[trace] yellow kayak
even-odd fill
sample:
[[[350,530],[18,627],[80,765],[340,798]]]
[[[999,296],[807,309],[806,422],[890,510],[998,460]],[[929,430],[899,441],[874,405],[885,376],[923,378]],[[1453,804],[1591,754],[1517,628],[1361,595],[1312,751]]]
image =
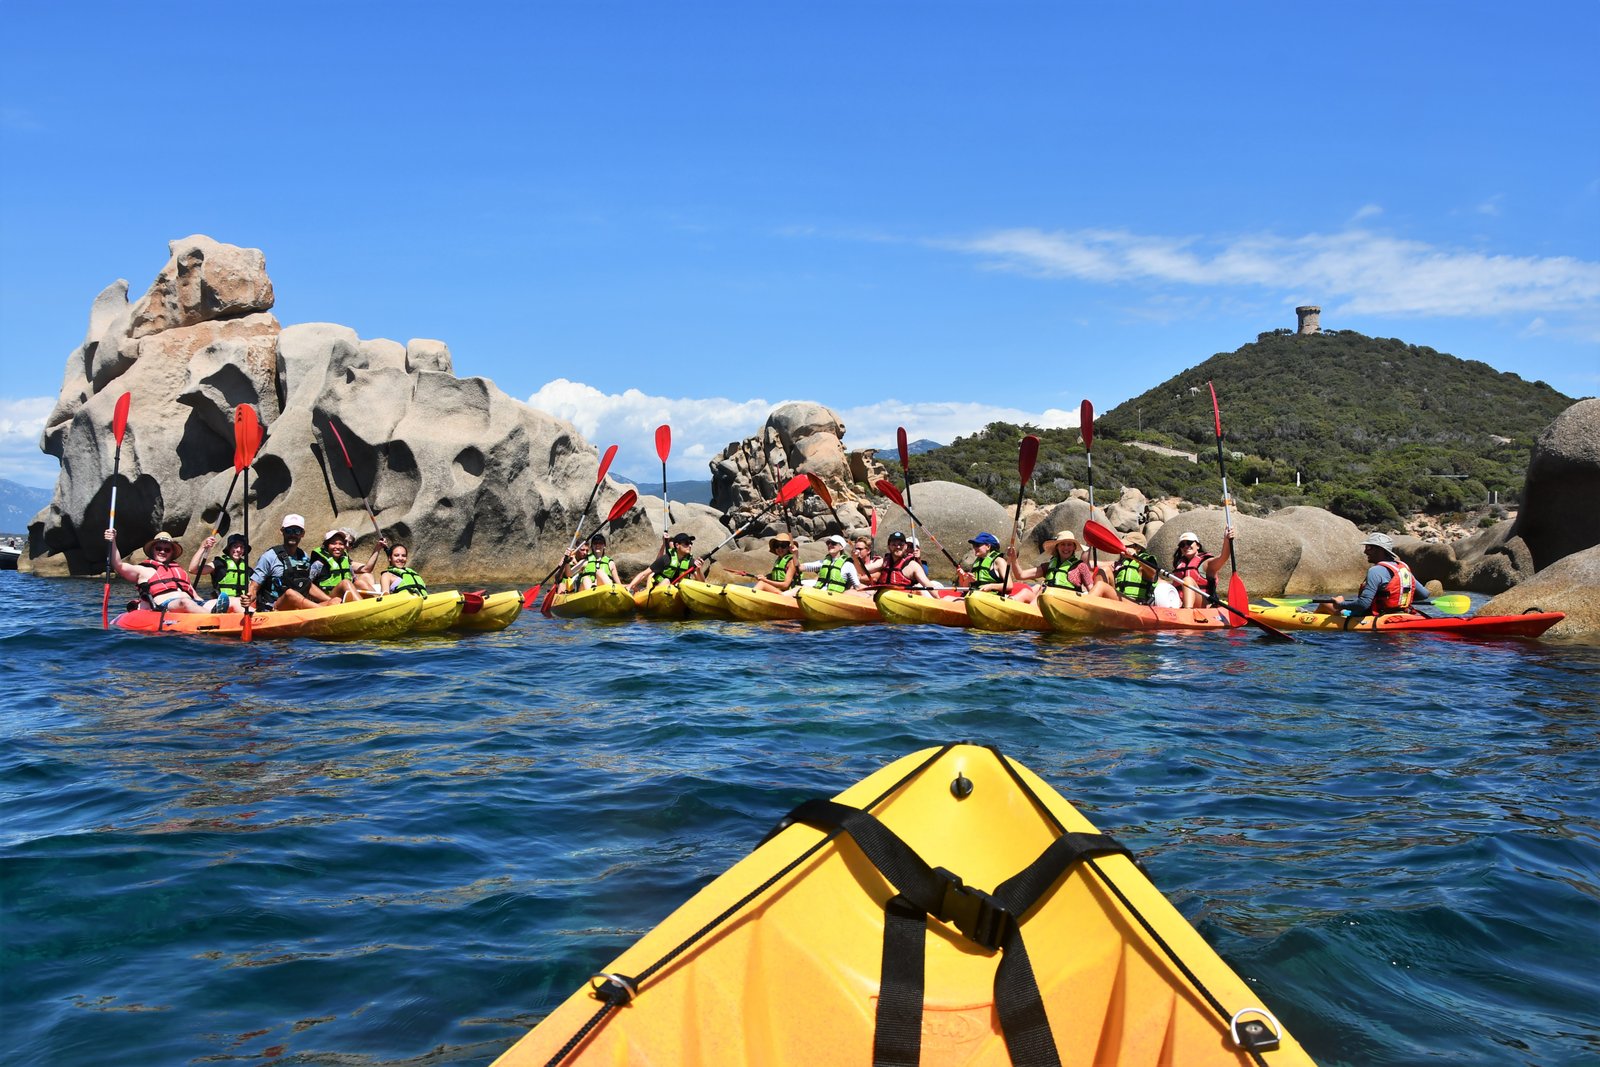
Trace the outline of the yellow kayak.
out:
[[[1242,624],[1233,622],[1228,611],[1222,608],[1165,608],[1084,595],[1074,591],[1048,590],[1040,595],[1038,602],[1045,618],[1056,631],[1086,633],[1105,631],[1197,629],[1225,629]]]
[[[1135,865],[1129,855],[1030,770],[985,747],[958,744],[908,755],[827,801],[810,801],[791,812],[775,833],[599,972],[496,1061],[497,1067],[561,1064],[868,1064],[878,1049],[890,1063],[1009,1065],[1008,1039],[1037,1063],[1050,1049],[1065,1064],[1170,1064],[1182,1067],[1304,1067],[1313,1061],[1268,1012],[1272,986],[1247,983],[1221,959]]]
[[[436,633],[448,630],[460,616],[465,604],[465,597],[458,591],[452,590],[429,594],[422,599],[422,607],[412,627],[412,633]]]
[[[633,594],[636,611],[641,616],[657,619],[676,619],[684,617],[686,610],[686,605],[681,592],[677,586],[662,582],[658,582]]]
[[[758,622],[805,618],[797,601],[792,595],[758,590],[749,586],[729,585],[724,589],[727,608],[734,618],[745,621]]]
[[[410,594],[401,594],[337,603],[310,609],[256,612],[251,618],[252,640],[298,637],[332,640],[385,639],[409,632],[422,608],[422,599]],[[140,609],[120,615],[113,623],[121,629],[148,632],[188,633],[205,636],[241,639],[245,616],[241,614],[174,614]]]
[[[688,614],[696,617],[729,619],[733,617],[728,608],[723,585],[715,585],[695,579],[685,579],[680,581],[678,587],[683,598]]]
[[[581,618],[620,619],[632,616],[636,610],[633,595],[623,586],[616,584],[604,584],[591,589],[575,592],[560,591],[555,596],[551,606],[552,613],[563,618]]]
[[[882,619],[872,596],[865,593],[847,592],[837,593],[804,586],[797,591],[797,601],[806,620],[813,623],[826,624],[845,624],[880,623]]]
[[[929,623],[953,627],[969,627],[971,623],[964,598],[923,595],[895,589],[879,591],[876,597],[878,611],[885,622],[904,624],[916,624]]]
[[[989,631],[1004,632],[1024,630],[1050,632],[1052,628],[1044,617],[1037,603],[1026,603],[988,591],[978,591],[968,595],[966,599],[967,612],[973,627]]]
[[[451,629],[480,632],[503,630],[514,622],[523,609],[522,592],[509,590],[483,596],[481,605],[474,611],[471,597],[464,606],[462,612],[451,625]]]

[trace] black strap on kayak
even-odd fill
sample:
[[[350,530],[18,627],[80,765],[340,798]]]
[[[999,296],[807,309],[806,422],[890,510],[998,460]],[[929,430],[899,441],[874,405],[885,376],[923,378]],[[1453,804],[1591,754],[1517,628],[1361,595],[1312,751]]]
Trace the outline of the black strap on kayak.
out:
[[[831,833],[846,832],[897,893],[887,904],[873,1060],[876,1067],[915,1067],[919,1060],[924,988],[924,944],[929,916],[954,926],[966,939],[989,951],[1002,950],[994,985],[995,1002],[1010,1057],[1017,1064],[1060,1064],[1055,1042],[1021,933],[1020,918],[1079,861],[1095,855],[1129,854],[1122,845],[1102,834],[1064,833],[1025,869],[1001,884],[992,894],[966,884],[948,869],[931,867],[897,835],[868,812],[829,800],[812,800],[797,807],[787,818]]]

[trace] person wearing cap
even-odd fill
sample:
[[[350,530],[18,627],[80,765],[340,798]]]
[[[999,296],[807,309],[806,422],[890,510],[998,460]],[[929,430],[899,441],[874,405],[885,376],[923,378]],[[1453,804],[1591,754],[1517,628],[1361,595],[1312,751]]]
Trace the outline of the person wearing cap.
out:
[[[387,552],[390,565],[378,577],[383,593],[412,593],[418,596],[427,596],[427,588],[420,574],[409,566],[409,549],[403,544],[390,545],[386,539],[379,538],[378,547]],[[376,560],[376,550],[372,559]]]
[[[1123,535],[1124,551],[1116,561],[1110,582],[1099,576],[1089,591],[1089,595],[1147,605],[1154,603],[1160,567],[1158,560],[1149,552],[1145,536],[1137,530]]]
[[[913,554],[914,538],[909,538],[905,533],[897,531],[890,534],[887,543],[886,554],[877,560],[868,562],[864,571],[857,571],[866,575],[865,585],[878,588],[893,588],[919,590],[942,588],[940,584],[932,581],[921,563]]]
[[[1347,601],[1338,595],[1329,602],[1317,605],[1318,613],[1341,614],[1349,618],[1411,611],[1417,582],[1411,570],[1394,552],[1394,542],[1387,534],[1375,532],[1362,542],[1363,551],[1370,566],[1355,600]]]
[[[776,535],[769,540],[769,549],[775,557],[773,565],[767,576],[756,580],[753,586],[756,590],[772,592],[787,592],[797,584],[799,570],[797,557],[795,551],[795,540],[791,534],[785,532]]]
[[[848,554],[848,543],[841,535],[833,534],[824,538],[825,556],[819,560],[801,565],[800,572],[816,572],[815,589],[836,593],[858,589],[863,585],[856,567]]]
[[[1096,573],[1089,563],[1079,556],[1077,537],[1071,530],[1062,530],[1044,543],[1043,548],[1046,558],[1037,567],[1022,569],[1016,568],[1016,552],[1014,547],[1006,556],[1016,580],[1043,579],[1038,584],[1027,587],[1013,594],[1013,598],[1022,603],[1032,603],[1042,591],[1049,588],[1072,589],[1082,592],[1092,587],[1096,579]]]
[[[693,558],[692,547],[696,537],[686,532],[679,532],[667,542],[661,554],[646,569],[641,570],[628,585],[629,592],[638,592],[648,585],[663,584],[675,585],[683,579],[699,577],[702,571],[702,561]]]
[[[593,589],[600,585],[621,583],[614,563],[607,553],[607,540],[603,532],[596,531],[583,548],[569,553],[566,568],[568,575],[568,592],[575,592]]]
[[[240,613],[244,611],[243,599],[247,591],[250,569],[248,558],[249,546],[242,533],[232,533],[228,538],[222,554],[208,560],[207,553],[219,540],[215,534],[206,537],[191,560],[189,569],[195,580],[206,574],[211,575],[213,586],[217,593],[214,611]]]
[[[968,591],[984,590],[999,592],[1004,591],[1009,585],[1010,568],[1000,552],[998,539],[990,532],[981,532],[968,542],[973,548],[975,556],[971,568],[962,568],[958,574],[958,585],[964,585]]]
[[[1222,566],[1232,558],[1233,530],[1231,525],[1224,530],[1224,546],[1220,556],[1205,552],[1197,535],[1188,531],[1183,533],[1174,552],[1171,570],[1172,577],[1178,580],[1177,588],[1181,596],[1181,607],[1199,608],[1218,605],[1217,577]]]
[[[116,544],[114,529],[108,529],[105,536],[110,548],[111,570],[120,577],[138,586],[141,604],[153,610],[188,613],[211,612],[216,605],[216,601],[205,601],[195,592],[188,573],[174,562],[180,556],[183,546],[165,531],[159,532],[144,546],[146,561],[142,564],[130,564],[122,558]]]
[[[325,533],[321,548],[310,552],[312,582],[332,599],[343,601],[378,594],[379,590],[371,575],[379,554],[384,546],[382,538],[366,564],[355,564],[348,556],[349,545],[354,541],[354,534],[347,529],[335,528]]]
[[[300,546],[305,530],[305,518],[298,514],[287,514],[280,525],[281,543],[260,556],[251,575],[245,598],[246,609],[273,610],[294,610],[307,609],[337,602],[314,584],[311,577],[311,558]]]
[[[870,536],[858,536],[853,539],[850,555],[863,589],[876,584],[873,579],[872,575],[880,569],[883,557],[874,551],[875,546]]]

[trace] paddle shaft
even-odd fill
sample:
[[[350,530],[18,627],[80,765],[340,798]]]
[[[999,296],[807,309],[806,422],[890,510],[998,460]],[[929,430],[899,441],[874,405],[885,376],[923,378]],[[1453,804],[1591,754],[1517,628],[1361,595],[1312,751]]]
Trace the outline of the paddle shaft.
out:
[[[1220,408],[1213,383],[1208,382],[1214,409],[1214,422],[1219,468],[1219,473],[1221,478],[1225,527],[1231,526],[1231,508],[1232,502],[1228,484],[1225,464],[1222,429],[1220,419]],[[1237,573],[1237,546],[1236,541],[1229,553],[1230,575]]]
[[[323,477],[327,493],[334,516],[337,517],[340,511],[332,485],[323,450],[314,440],[310,445],[310,449],[316,460]]]
[[[377,537],[380,541],[383,535],[368,498],[368,493],[355,469],[349,453],[337,428],[331,417],[327,424],[334,436],[352,478],[361,497],[364,508],[373,525]]]
[[[109,504],[108,527],[113,533],[112,539],[107,541],[106,574],[102,600],[102,614],[103,628],[109,628],[109,602],[111,585],[116,521],[116,503],[120,465],[120,453],[127,425],[131,403],[131,393],[125,393],[118,400],[114,408],[113,429],[115,444],[113,472]]]

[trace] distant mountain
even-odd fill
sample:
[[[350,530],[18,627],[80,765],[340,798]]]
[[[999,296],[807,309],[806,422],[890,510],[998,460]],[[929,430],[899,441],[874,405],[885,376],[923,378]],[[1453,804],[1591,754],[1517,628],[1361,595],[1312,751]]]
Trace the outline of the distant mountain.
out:
[[[37,513],[48,505],[53,495],[52,490],[23,485],[0,477],[0,532],[9,535],[24,535],[28,524]]]
[[[945,447],[938,442],[927,439],[920,439],[908,443],[907,450],[909,455],[920,455],[936,449]]]
[[[1310,335],[1270,332],[1232,352],[1218,354],[1105,413],[1095,422],[1093,476],[1101,494],[1130,484],[1151,496],[1176,495],[1200,504],[1220,501],[1214,415],[1208,382],[1216,384],[1230,486],[1238,498],[1268,509],[1302,502],[1324,506],[1363,525],[1392,525],[1401,514],[1461,512],[1484,503],[1493,493],[1501,504],[1517,503],[1534,437],[1574,400],[1545,384],[1397,339],[1368,337],[1349,330]],[[1018,440],[1023,432],[1039,432],[1042,442],[1033,491],[1042,499],[1057,499],[1086,480],[1087,466],[1079,430],[1047,431],[996,423],[981,433],[926,454],[916,469],[919,478],[947,478],[980,488],[1004,503],[1015,498]],[[1198,462],[1134,448],[1133,441],[1196,455]]]
[[[677,502],[710,504],[712,485],[711,480],[701,480],[667,481],[668,498]],[[634,485],[641,495],[659,496],[661,491],[661,483],[658,477],[654,479],[636,480],[621,474],[617,474],[613,476],[619,481]]]

